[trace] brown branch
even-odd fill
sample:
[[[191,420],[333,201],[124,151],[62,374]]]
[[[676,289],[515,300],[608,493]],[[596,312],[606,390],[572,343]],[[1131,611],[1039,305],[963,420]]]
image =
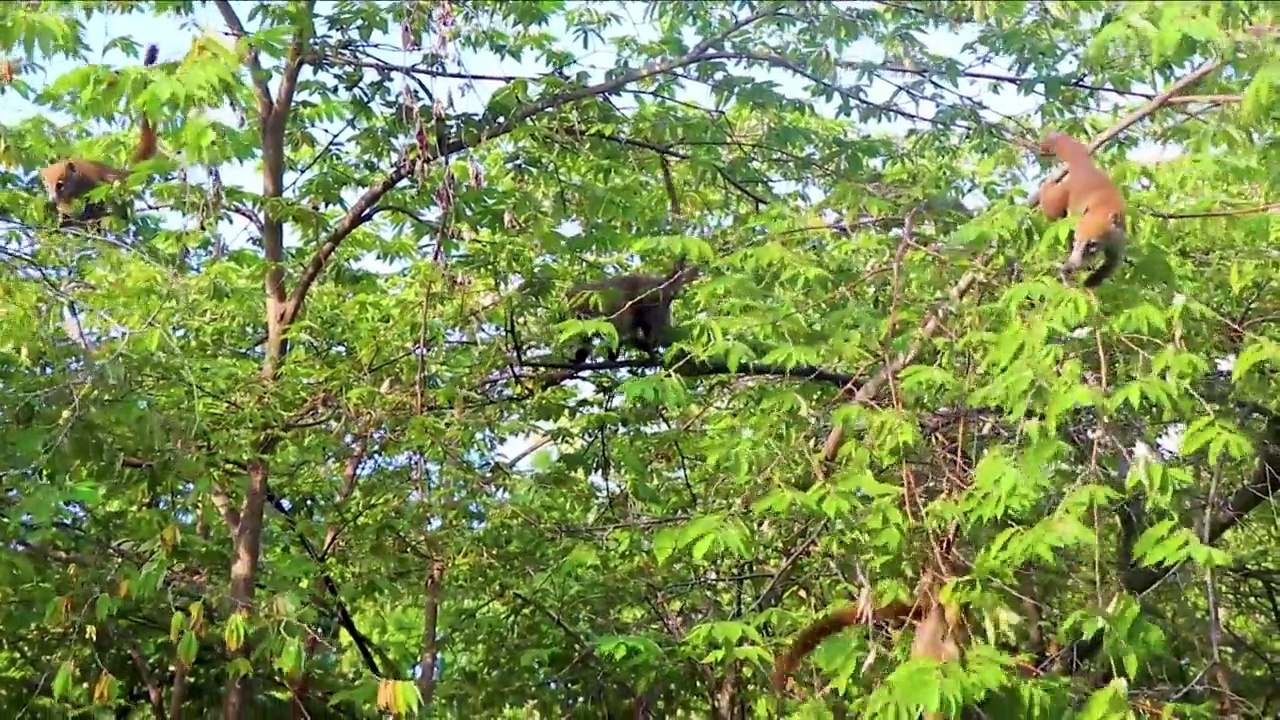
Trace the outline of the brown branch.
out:
[[[679,198],[674,182],[669,162],[665,155],[659,154],[660,167],[662,172],[665,190],[668,196],[669,207],[672,219],[676,221],[681,221],[683,215]]]
[[[734,60],[745,60],[759,62],[787,70],[843,97],[858,104],[873,107],[887,113],[907,119],[952,129],[972,130],[966,126],[950,124],[933,118],[926,117],[883,103],[877,103],[829,80],[815,74],[789,59],[778,55],[769,54],[734,52],[719,52],[708,55],[707,60],[723,59]]]
[[[338,586],[326,569],[325,559],[313,546],[287,507],[275,495],[267,495],[271,505],[284,519],[289,528],[302,547],[305,554],[316,564],[320,571],[319,580],[326,592],[331,596],[337,621],[351,638],[368,669],[379,678],[385,677],[373,654],[373,644],[355,623],[341,596]]]
[[[215,479],[212,484],[211,493],[212,502],[223,518],[227,525],[230,532],[233,536],[238,534],[241,519],[239,510],[231,505],[230,497],[220,483]]]
[[[169,717],[177,719],[183,717],[182,708],[185,702],[185,698],[188,685],[188,666],[181,658],[176,657],[177,652],[175,647],[175,666],[170,698]]]
[[[638,359],[624,360],[591,362],[576,364],[557,361],[525,360],[520,365],[525,368],[554,369],[586,371],[612,370],[623,368],[665,368],[686,376],[695,377],[718,375],[762,376],[783,377],[843,386],[847,389],[857,387],[861,376],[830,371],[814,366],[800,365],[789,368],[755,363],[740,363],[733,370],[723,361],[681,361],[671,366],[658,360]],[[559,382],[569,378],[567,376],[556,380]]]
[[[1280,490],[1280,415],[1269,413],[1263,436],[1259,442],[1259,459],[1256,467],[1248,480],[1232,494],[1221,513],[1209,507],[1210,519],[1206,522],[1207,530],[1202,537],[1203,544],[1214,544],[1224,535],[1264,502],[1270,502]],[[1135,568],[1122,579],[1122,586],[1136,594],[1145,594],[1178,569],[1184,560],[1170,566],[1151,568]],[[1083,662],[1102,648],[1103,632],[1091,637],[1075,641],[1060,653],[1073,673],[1083,667]],[[1046,671],[1059,661],[1059,657],[1051,657],[1040,664],[1040,671]]]
[[[314,33],[314,14],[315,0],[310,0],[301,7],[302,17],[297,26],[298,30],[295,34],[287,54],[285,64],[272,115],[287,121],[296,90],[298,78],[302,67],[306,64],[306,47]]]
[[[1223,631],[1214,568],[1210,566],[1205,568],[1206,601],[1208,613],[1208,636],[1210,647],[1210,666],[1219,684],[1218,690],[1220,694],[1218,717],[1235,717],[1229,674],[1221,656],[1221,647]],[[1219,499],[1217,494],[1221,470],[1221,466],[1210,469],[1211,479],[1206,505],[1210,508],[1216,507]],[[1209,536],[1211,512],[1205,513],[1201,542],[1207,542]]]
[[[1242,102],[1243,96],[1239,95],[1221,94],[1213,94],[1209,95],[1191,95],[1172,98],[1166,103],[1171,105],[1180,104],[1193,104],[1197,103],[1218,104],[1235,103]]]
[[[343,481],[335,505],[340,508],[344,505],[354,491],[358,478],[358,471],[366,456],[367,446],[370,432],[367,428],[358,438],[352,452],[344,468]],[[336,543],[343,527],[335,523],[331,523],[327,529],[325,539],[319,554],[321,560],[325,559]]]
[[[309,676],[304,668],[300,673],[295,681],[290,683],[291,699],[290,716],[291,720],[310,720],[310,716],[306,709],[304,700],[308,694],[309,684]],[[320,639],[313,630],[307,628],[307,637],[303,645],[303,653],[304,661],[313,655]]]
[[[314,56],[308,60],[317,64],[345,66],[423,76],[434,78],[459,79],[472,81],[512,82],[517,80],[528,82],[536,81],[540,78],[534,76],[498,75],[458,72],[426,67],[425,64],[401,65],[368,59],[359,59],[333,54],[322,56]]]
[[[256,577],[260,556],[264,503],[267,491],[268,467],[262,459],[249,462],[248,473],[249,479],[240,511],[240,521],[233,536],[233,562],[231,567],[229,595],[235,609],[248,611],[252,606]],[[223,714],[229,720],[236,720],[243,717],[247,702],[248,677],[241,676],[228,678],[223,697]],[[245,641],[232,656],[248,659],[250,651],[249,643]]]
[[[298,28],[296,32],[280,87],[279,103],[271,105],[268,112],[259,116],[263,158],[263,184],[264,210],[262,240],[263,248],[268,267],[265,278],[268,340],[261,375],[267,380],[273,379],[287,351],[286,331],[289,324],[286,320],[287,300],[284,278],[283,220],[270,200],[282,198],[284,191],[284,174],[287,161],[284,144],[289,112],[300,64],[294,50],[308,31]]]
[[[423,707],[430,707],[434,693],[438,648],[437,646],[438,636],[437,629],[440,598],[440,588],[444,567],[443,561],[435,560],[432,564],[431,571],[425,584],[424,623],[420,661],[421,673],[417,682]]]
[[[583,635],[568,624],[561,615],[542,604],[532,599],[519,591],[511,590],[511,595],[529,607],[545,615],[557,627],[576,645],[580,648],[583,654],[594,658],[596,653],[592,644]]]
[[[657,61],[643,68],[624,73],[613,79],[590,86],[567,91],[536,101],[514,111],[511,116],[465,139],[455,139],[450,142],[446,156],[477,146],[484,141],[498,138],[512,132],[523,122],[548,110],[587,98],[614,92],[631,83],[716,58],[717,54],[708,52],[711,48],[742,28],[779,12],[779,7],[758,11],[733,23],[725,30],[700,42],[688,53],[673,59]],[[365,213],[411,173],[411,163],[401,163],[399,167],[357,199],[315,253],[300,277],[285,308],[282,324],[287,327],[298,317],[307,293],[343,240],[364,222]],[[427,156],[423,161],[429,162],[440,158]]]
[[[260,117],[269,117],[275,108],[269,90],[266,73],[260,62],[258,50],[250,44],[247,48],[245,61],[249,69]],[[228,27],[232,36],[241,39],[247,38],[248,34],[238,16],[228,0],[215,0],[215,4]]]
[[[947,72],[930,69],[909,67],[888,63],[870,63],[842,62],[837,65],[845,69],[858,70],[879,70],[923,77],[946,76]],[[1037,78],[981,71],[965,70],[960,73],[963,77],[980,80],[987,80],[1009,84],[1034,86],[1041,83]],[[1064,86],[1096,92],[1106,92],[1121,95],[1151,99],[1153,94],[1134,91],[1123,90],[1116,88],[1089,84],[1082,81],[1064,83]]]
[[[153,715],[156,720],[166,720],[166,716],[161,689],[159,685],[155,680],[145,660],[137,646],[130,647],[129,653],[147,689],[149,700],[151,704]]]
[[[246,56],[256,98],[263,159],[263,178],[264,216],[259,226],[265,259],[269,262],[265,280],[268,340],[262,374],[265,379],[273,378],[287,349],[285,334],[287,323],[283,322],[287,298],[284,282],[283,222],[269,200],[283,198],[286,161],[284,142],[292,103],[308,43],[313,34],[314,4],[313,0],[300,5],[301,16],[296,26],[293,40],[287,53],[275,101],[271,97],[266,73],[261,64],[257,50],[251,47]],[[242,38],[247,35],[243,25],[228,0],[217,0],[216,4],[231,33]]]
[[[858,390],[850,404],[864,404],[876,396],[881,388],[902,369],[913,361],[925,344],[939,329],[947,312],[953,309],[977,281],[980,272],[976,269],[965,274],[949,292],[949,301],[930,313],[920,332],[920,336],[902,353],[886,365]],[[1221,60],[1206,61],[1186,76],[1174,83],[1164,92],[1122,118],[1095,138],[1089,145],[1090,151],[1095,151],[1130,127],[1153,113],[1182,90],[1211,73],[1221,65]],[[844,440],[844,427],[839,423],[835,423],[824,444],[822,458],[815,470],[819,478],[824,477],[824,465],[833,461]],[[1048,176],[1046,182],[1059,180],[1066,175],[1066,166],[1061,166]],[[992,251],[988,250],[982,254],[974,264],[975,268],[983,268]],[[1034,207],[1040,202],[1038,189],[1026,201],[1027,206]],[[840,395],[847,393],[847,388],[842,388]]]
[[[764,590],[751,605],[749,612],[754,613],[764,607],[777,604],[776,591],[789,577],[792,569],[798,560],[818,539],[827,526],[829,521],[825,519],[818,523],[808,537],[795,548],[772,575],[768,584]]]
[[[593,138],[610,141],[621,145],[640,148],[652,151],[662,156],[674,157],[683,160],[690,160],[692,155],[675,149],[670,146],[662,145],[611,134],[582,131],[572,128],[562,128],[558,132],[576,138]],[[769,201],[745,186],[743,182],[731,176],[726,169],[717,163],[713,163],[713,167],[723,180],[740,193],[746,196],[759,205],[767,205]]]

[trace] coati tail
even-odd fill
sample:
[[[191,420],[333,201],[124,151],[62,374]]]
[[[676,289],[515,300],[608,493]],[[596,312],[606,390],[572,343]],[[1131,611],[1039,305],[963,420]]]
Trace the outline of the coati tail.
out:
[[[845,628],[859,623],[862,615],[858,606],[850,606],[826,615],[804,629],[788,651],[777,659],[772,677],[772,681],[775,691],[780,691],[786,679],[805,656],[827,638],[841,631]]]
[[[132,159],[133,163],[149,159],[155,155],[157,148],[157,139],[152,125],[146,113],[142,112],[140,124],[140,139]],[[146,48],[143,65],[147,67],[154,65],[158,58],[158,45],[152,44]]]

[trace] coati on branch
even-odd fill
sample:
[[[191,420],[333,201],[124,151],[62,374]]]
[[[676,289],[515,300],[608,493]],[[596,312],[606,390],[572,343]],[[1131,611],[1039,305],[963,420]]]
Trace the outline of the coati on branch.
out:
[[[1042,154],[1052,153],[1067,165],[1068,175],[1059,182],[1045,182],[1040,189],[1039,207],[1050,220],[1057,220],[1069,213],[1080,214],[1071,245],[1069,259],[1059,268],[1064,276],[1081,268],[1086,260],[1101,250],[1105,257],[1103,263],[1084,280],[1084,286],[1091,288],[1098,286],[1119,267],[1123,259],[1126,237],[1125,202],[1121,193],[1109,176],[1097,166],[1091,157],[1088,147],[1076,139],[1058,132],[1049,132],[1039,145]]]
[[[628,274],[604,280],[582,283],[571,289],[570,294],[574,316],[579,319],[605,318],[612,323],[618,336],[618,345],[608,350],[609,361],[616,361],[620,348],[627,345],[651,354],[671,341],[671,302],[687,283],[699,276],[701,270],[696,266],[688,265],[683,258],[676,262],[671,272],[664,276],[639,274]],[[586,361],[595,343],[589,337],[576,350],[573,363],[580,364]]]
[[[75,212],[71,202],[91,191],[103,182],[111,182],[125,178],[131,173],[129,167],[119,169],[98,161],[78,158],[59,160],[39,171],[47,190],[61,217],[63,226],[69,223]],[[157,138],[147,115],[142,113],[139,142],[131,161],[131,165],[155,156],[157,146]],[[85,207],[79,219],[83,221],[100,218],[106,214],[100,203],[91,203]],[[158,45],[147,46],[144,57],[144,67],[153,65],[158,57]]]

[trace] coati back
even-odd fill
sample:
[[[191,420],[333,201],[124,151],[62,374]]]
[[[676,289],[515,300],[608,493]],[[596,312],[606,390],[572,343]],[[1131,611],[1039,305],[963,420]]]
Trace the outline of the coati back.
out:
[[[682,258],[667,275],[628,274],[606,280],[587,282],[574,286],[570,292],[574,316],[580,319],[606,318],[614,325],[618,338],[618,346],[611,349],[608,354],[610,361],[616,361],[620,347],[627,345],[651,354],[671,341],[670,305],[686,284],[701,274],[698,266],[687,266]],[[575,364],[582,364],[590,354],[594,343],[587,339],[577,350],[574,357]]]
[[[1060,219],[1068,213],[1080,215],[1071,245],[1068,259],[1060,268],[1064,275],[1080,269],[1086,260],[1101,250],[1105,257],[1103,263],[1084,280],[1084,287],[1097,287],[1118,268],[1123,259],[1126,237],[1125,202],[1122,194],[1108,175],[1095,164],[1086,145],[1077,140],[1056,131],[1046,135],[1040,146],[1041,153],[1052,153],[1067,165],[1068,175],[1060,182],[1047,182],[1041,186],[1039,206],[1049,219]]]
[[[95,160],[75,158],[57,161],[39,171],[50,197],[65,220],[75,213],[71,203],[104,182],[113,182],[127,177],[130,173],[129,167],[119,169]],[[154,157],[157,147],[157,138],[148,116],[144,112],[141,119],[139,142],[129,165]],[[153,65],[158,57],[158,45],[147,46],[144,57],[144,67]],[[82,220],[91,213],[86,207]]]

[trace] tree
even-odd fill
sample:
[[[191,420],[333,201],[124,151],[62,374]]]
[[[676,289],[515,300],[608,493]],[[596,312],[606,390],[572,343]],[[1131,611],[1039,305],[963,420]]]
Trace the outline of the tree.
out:
[[[1274,239],[1278,158],[1274,10],[1261,2],[1123,4],[986,2],[339,3],[20,3],[0,11],[5,106],[32,110],[4,117],[0,187],[0,478],[0,573],[0,706],[12,712],[149,717],[584,716],[768,716],[778,698],[768,683],[774,660],[803,626],[834,606],[941,601],[961,609],[969,630],[961,664],[907,658],[912,632],[850,630],[820,645],[782,689],[785,709],[822,716],[986,712],[989,718],[1274,713],[1275,533],[1263,521],[1280,472]],[[1039,217],[1031,188],[1054,169],[1027,150],[1048,127],[1085,139],[1128,196],[1129,264],[1094,293],[1055,278],[1071,226]],[[678,336],[662,357],[567,363],[573,337],[610,331],[602,320],[569,319],[569,286],[635,269],[661,273],[685,257],[703,270],[673,303]],[[162,154],[101,195],[130,210],[84,229],[59,228],[30,172],[66,154],[120,161],[144,111],[160,130]],[[156,40],[162,62],[144,70],[136,58]],[[927,599],[913,591],[924,577],[938,578]]]

